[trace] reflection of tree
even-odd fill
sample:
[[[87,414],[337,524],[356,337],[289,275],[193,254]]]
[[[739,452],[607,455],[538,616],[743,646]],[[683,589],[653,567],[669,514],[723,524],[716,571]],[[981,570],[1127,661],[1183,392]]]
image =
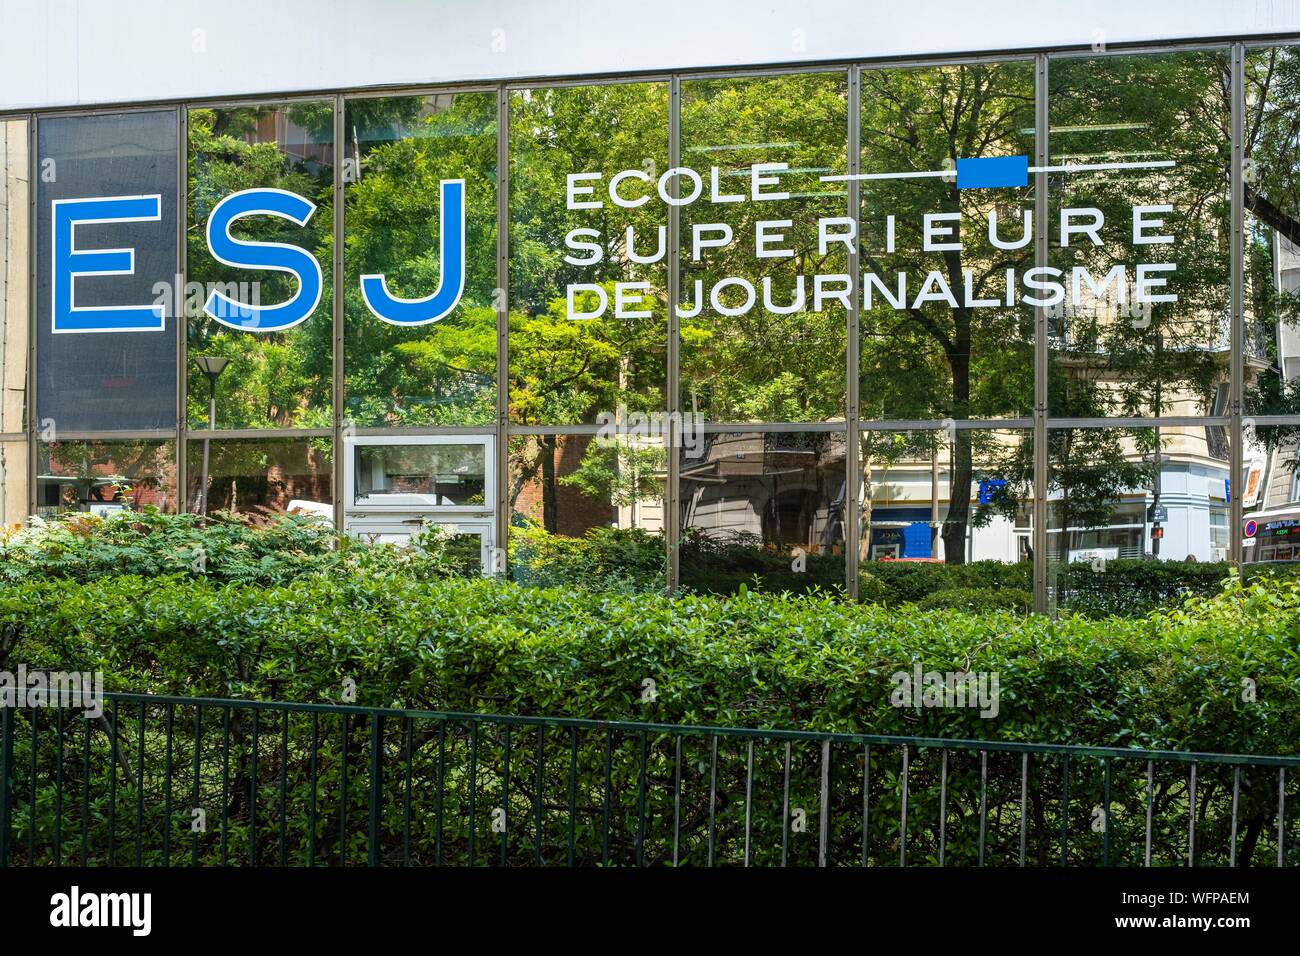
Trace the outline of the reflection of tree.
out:
[[[297,281],[284,272],[235,270],[213,261],[206,242],[206,223],[214,204],[231,193],[256,187],[283,188],[316,202],[317,210],[306,227],[299,228],[276,217],[258,216],[238,221],[232,231],[239,239],[297,244],[311,251],[322,265],[325,285],[318,310],[301,325],[281,333],[248,332],[224,327],[201,312],[202,301],[188,302],[188,338],[190,354],[220,354],[232,359],[217,393],[217,423],[224,428],[295,426],[328,427],[331,423],[332,339],[331,306],[332,206],[332,112],[328,102],[284,109],[244,108],[225,110],[192,110],[189,114],[189,223],[187,233],[187,280],[202,284],[206,293],[209,283],[248,283],[247,291],[256,289],[258,302],[268,305],[286,300],[296,292]],[[196,425],[207,425],[206,386],[198,369],[189,369],[189,421]]]
[[[345,297],[346,417],[360,426],[491,424],[495,415],[496,320],[493,294],[496,284],[496,95],[484,93],[437,97],[400,97],[352,100],[347,104],[345,154],[346,202]],[[361,274],[383,274],[393,295],[410,298],[429,296],[440,284],[440,182],[445,179],[466,180],[466,281],[461,303],[452,315],[433,325],[405,329],[379,320],[364,306],[358,280]]]
[[[1246,390],[1246,408],[1249,414],[1280,415],[1300,414],[1300,389],[1283,366],[1283,356],[1274,322],[1293,327],[1300,321],[1300,294],[1278,286],[1274,272],[1284,248],[1279,248],[1279,236],[1300,248],[1300,97],[1300,58],[1291,46],[1252,51],[1246,58],[1246,87],[1244,196],[1246,211],[1245,290],[1247,315],[1256,319],[1264,332],[1262,356],[1271,366],[1258,372]],[[1300,427],[1270,426],[1255,428],[1256,436],[1269,452],[1300,440]]]
[[[937,270],[951,289],[958,304],[928,302],[898,310],[879,303],[862,313],[862,398],[864,415],[909,419],[961,419],[1027,414],[1032,404],[1032,313],[1024,307],[974,308],[967,304],[965,270],[971,270],[972,299],[1003,299],[1006,270],[1022,271],[1034,261],[1032,243],[1010,250],[996,248],[988,238],[988,215],[997,214],[1000,235],[1009,242],[1022,236],[1021,211],[1028,202],[1027,190],[958,190],[953,178],[867,180],[863,185],[863,271],[877,274],[893,290],[897,273],[907,273],[909,295],[915,297],[926,274]],[[915,70],[863,71],[863,171],[871,174],[951,169],[957,159],[1032,153],[1034,96],[1032,71],[1026,63]],[[950,503],[942,531],[947,562],[963,562],[970,514],[969,491],[974,473],[971,432],[961,429],[952,436]],[[928,213],[961,214],[961,250],[924,252],[923,217]],[[894,215],[896,252],[886,252],[885,216]]]

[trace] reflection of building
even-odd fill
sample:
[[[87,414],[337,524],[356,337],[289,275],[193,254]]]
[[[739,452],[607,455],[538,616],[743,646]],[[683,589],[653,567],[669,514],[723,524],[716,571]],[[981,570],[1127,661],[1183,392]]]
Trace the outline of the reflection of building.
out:
[[[769,432],[707,433],[702,451],[693,458],[685,448],[681,454],[682,526],[720,541],[750,539],[785,550],[799,548],[808,553],[839,552],[844,540],[845,441],[842,435],[821,432],[791,433]]]
[[[1246,525],[1243,531],[1243,557],[1246,562],[1300,561],[1300,548],[1295,542],[1300,539],[1300,476],[1296,464],[1300,457],[1300,443],[1294,440],[1284,442],[1270,452],[1248,432],[1245,437],[1244,474],[1242,482],[1243,515]],[[1272,233],[1274,287],[1285,293],[1300,292],[1300,250],[1282,236]],[[1276,320],[1277,370],[1284,382],[1293,382],[1300,374],[1300,329],[1279,319]]]

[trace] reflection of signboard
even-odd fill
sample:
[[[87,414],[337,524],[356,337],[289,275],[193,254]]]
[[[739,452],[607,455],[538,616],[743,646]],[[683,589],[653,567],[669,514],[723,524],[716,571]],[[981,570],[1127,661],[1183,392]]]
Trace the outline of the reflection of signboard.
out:
[[[1151,505],[1148,516],[1150,521],[1154,523],[1160,523],[1168,520],[1168,516],[1166,507],[1162,505]]]
[[[1164,528],[1157,525],[1151,529],[1151,535],[1152,539],[1162,539],[1164,536]]]
[[[1243,493],[1243,506],[1250,507],[1258,504],[1261,489],[1264,466],[1263,460],[1256,459],[1251,462],[1246,477]]]
[[[1098,559],[1109,561],[1119,559],[1119,547],[1097,547],[1095,548],[1071,549],[1068,554],[1068,563],[1083,562],[1091,562]]]
[[[1256,534],[1258,530],[1258,525],[1256,521],[1252,519],[1247,521],[1245,524],[1245,536],[1252,539]]]
[[[982,505],[988,505],[992,503],[996,494],[1007,485],[1006,479],[987,479],[980,482],[978,493],[978,502]]]

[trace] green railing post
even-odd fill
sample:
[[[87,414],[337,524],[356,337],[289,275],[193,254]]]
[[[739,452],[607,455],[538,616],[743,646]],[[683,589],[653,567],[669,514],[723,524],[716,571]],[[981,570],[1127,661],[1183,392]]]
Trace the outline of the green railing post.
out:
[[[0,867],[7,867],[9,858],[10,845],[11,809],[11,791],[10,780],[13,757],[12,709],[3,706],[0,710]]]
[[[368,841],[368,866],[375,867],[379,865],[379,837],[381,813],[382,787],[382,748],[383,716],[375,713],[370,724],[372,728],[371,741],[369,823]]]

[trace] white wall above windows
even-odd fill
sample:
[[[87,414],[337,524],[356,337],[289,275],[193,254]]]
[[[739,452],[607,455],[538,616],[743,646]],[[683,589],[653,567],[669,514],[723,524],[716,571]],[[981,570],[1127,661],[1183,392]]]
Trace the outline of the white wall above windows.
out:
[[[908,4],[887,0],[458,0],[136,0],[123,4],[84,0],[0,0],[0,110],[411,84],[989,51],[1300,32],[1300,4],[1294,0],[1149,0],[1141,4],[1125,0],[922,0]]]

